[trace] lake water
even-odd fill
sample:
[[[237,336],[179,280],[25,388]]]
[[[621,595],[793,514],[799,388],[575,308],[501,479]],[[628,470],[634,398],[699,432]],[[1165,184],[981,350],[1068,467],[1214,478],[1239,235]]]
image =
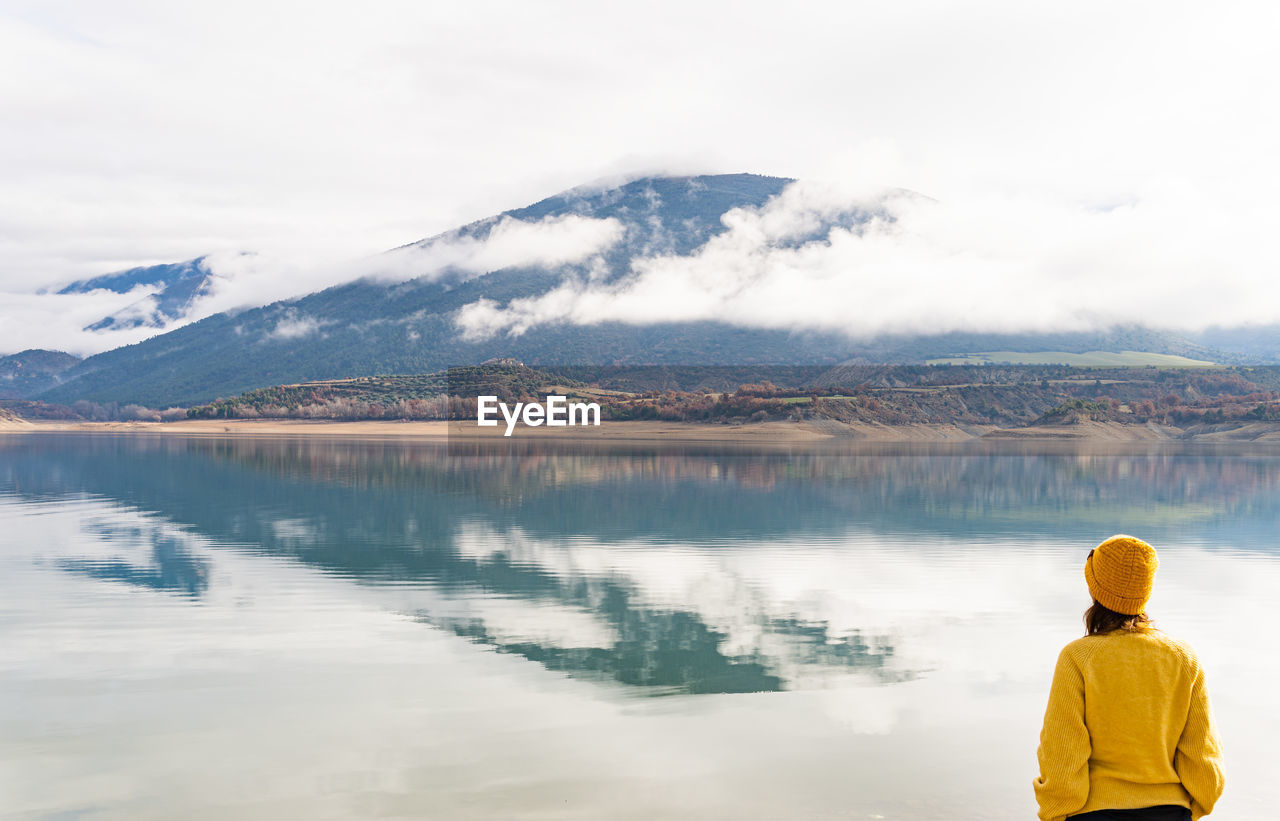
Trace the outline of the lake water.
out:
[[[14,818],[680,818],[1033,819],[1036,738],[1058,649],[1081,632],[1086,551],[1112,532],[1130,532],[1156,544],[1163,560],[1150,610],[1159,625],[1199,650],[1226,749],[1228,788],[1214,819],[1262,819],[1276,814],[1280,667],[1280,452],[1160,446],[1116,451],[983,445],[923,448],[731,450],[689,446],[610,448],[513,441],[486,445],[62,435],[0,436],[0,812]]]

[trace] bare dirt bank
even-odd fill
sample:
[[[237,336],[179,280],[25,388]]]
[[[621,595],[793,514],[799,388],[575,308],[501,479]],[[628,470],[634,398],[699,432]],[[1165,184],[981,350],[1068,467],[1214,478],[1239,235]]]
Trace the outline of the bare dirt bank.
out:
[[[473,439],[503,439],[504,427],[479,427],[472,423],[433,421],[388,421],[382,420],[342,421],[256,420],[187,420],[172,422],[26,422],[13,432],[56,432],[168,434],[202,436],[306,436],[329,437],[443,439],[454,437]],[[518,427],[511,438],[565,439],[603,441],[649,441],[672,440],[697,441],[815,441],[831,438],[831,434],[800,423],[770,422],[740,425],[696,424],[639,421],[635,422],[606,422],[599,426],[566,428]]]
[[[1147,441],[1181,439],[1187,438],[1184,431],[1177,428],[1152,424],[1143,425],[1137,424],[1130,425],[1097,421],[1081,421],[1073,424],[1059,425],[1038,425],[1015,428],[994,429],[985,435],[988,439],[1037,439],[1107,441]]]
[[[289,435],[350,437],[354,436],[444,438],[449,435],[446,421],[318,421],[296,420],[217,420],[195,419],[170,422],[101,422],[33,421],[22,431],[35,433],[47,432],[132,433],[225,436],[276,436]]]
[[[990,439],[1041,439],[1129,442],[1172,440],[1212,442],[1265,442],[1280,443],[1280,422],[1237,422],[1194,426],[1182,428],[1152,423],[1142,424],[1125,424],[1096,421],[1082,421],[1067,425],[1041,425],[993,430],[984,437]]]
[[[0,408],[0,431],[22,430],[31,426],[31,423],[23,419],[5,408]]]
[[[1013,428],[943,424],[893,426],[829,420],[808,420],[799,422],[768,422],[745,424],[707,424],[646,421],[606,422],[598,427],[550,428],[518,427],[511,438],[590,441],[662,441],[762,443],[797,443],[842,440],[893,443],[961,442],[975,440],[1134,442],[1169,440],[1280,442],[1280,423],[1261,422],[1202,426],[1186,429],[1155,425],[1130,425],[1093,421],[1057,426],[1043,425]],[[172,422],[84,422],[0,420],[0,431],[7,433],[57,432],[165,434],[196,436],[395,438],[442,440],[449,438],[503,439],[504,427],[481,428],[470,422],[416,421],[320,421],[255,419],[251,420],[187,420]]]

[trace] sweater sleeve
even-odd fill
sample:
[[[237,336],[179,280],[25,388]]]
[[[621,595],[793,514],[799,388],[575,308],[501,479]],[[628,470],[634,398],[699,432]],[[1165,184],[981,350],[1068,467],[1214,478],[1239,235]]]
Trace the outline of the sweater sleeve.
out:
[[[1033,784],[1039,808],[1038,817],[1044,821],[1058,821],[1080,810],[1086,803],[1089,792],[1088,762],[1091,754],[1091,742],[1084,718],[1084,682],[1079,668],[1064,648],[1058,659],[1051,688],[1038,750],[1040,774]]]
[[[1191,809],[1194,820],[1210,813],[1224,789],[1224,778],[1221,765],[1221,752],[1202,672],[1198,671],[1193,686],[1187,721],[1176,748],[1174,759],[1175,770],[1191,798]]]

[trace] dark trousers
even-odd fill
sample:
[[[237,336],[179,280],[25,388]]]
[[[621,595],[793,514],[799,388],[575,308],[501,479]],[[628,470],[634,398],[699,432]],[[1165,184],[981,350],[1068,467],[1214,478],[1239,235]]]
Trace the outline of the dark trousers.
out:
[[[1191,813],[1189,809],[1175,805],[1162,805],[1158,806],[1136,809],[1120,810],[1099,810],[1077,815],[1068,816],[1067,821],[1191,821]]]

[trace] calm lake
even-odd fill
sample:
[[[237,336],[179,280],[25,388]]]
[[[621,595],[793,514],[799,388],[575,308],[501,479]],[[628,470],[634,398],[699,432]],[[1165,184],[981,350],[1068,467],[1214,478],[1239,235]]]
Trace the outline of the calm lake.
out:
[[[595,446],[523,441],[480,444],[35,434],[0,436],[0,813],[12,818],[118,818],[1033,819],[1037,734],[1058,649],[1082,632],[1084,555],[1102,538],[1123,531],[1153,542],[1163,560],[1149,610],[1163,629],[1190,642],[1202,657],[1227,756],[1227,790],[1213,819],[1272,818],[1280,801],[1276,746],[1280,733],[1280,450],[1162,445],[1115,450],[1025,446],[720,448]]]

